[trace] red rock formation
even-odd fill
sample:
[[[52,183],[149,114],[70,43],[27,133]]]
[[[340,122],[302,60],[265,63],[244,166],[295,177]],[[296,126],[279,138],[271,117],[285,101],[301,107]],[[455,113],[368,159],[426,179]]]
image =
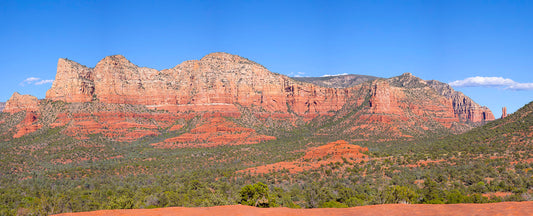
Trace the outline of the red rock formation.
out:
[[[337,135],[345,135],[369,139],[383,138],[385,139],[406,138],[444,130],[448,130],[455,133],[463,132],[471,128],[474,121],[478,124],[485,122],[488,118],[465,120],[457,114],[460,110],[455,109],[452,98],[438,92],[425,81],[409,74],[405,74],[398,77],[377,80],[350,88],[349,91],[350,99],[348,104],[336,113],[333,119],[337,119],[334,125],[320,130],[315,134],[325,134],[325,136]],[[466,111],[479,105],[471,102]],[[464,98],[468,102],[472,100]]]
[[[168,130],[171,131],[176,131],[180,130],[183,126],[183,125],[176,124],[178,125],[174,125]]]
[[[47,93],[48,99],[70,102],[84,102],[96,98],[105,103],[130,104],[146,105],[151,108],[182,112],[190,111],[203,112],[224,112],[239,115],[240,111],[236,105],[247,107],[254,107],[255,111],[270,113],[293,113],[300,116],[306,116],[310,119],[320,115],[325,115],[342,108],[350,95],[349,89],[327,88],[292,80],[285,76],[272,73],[262,66],[245,58],[225,53],[212,53],[199,60],[186,61],[173,68],[160,71],[153,69],[136,66],[121,55],[107,57],[98,63],[94,69],[88,68],[68,60],[60,59],[58,66],[58,74],[53,86]],[[480,123],[494,118],[489,110],[476,104],[464,95],[457,93],[447,85],[441,89],[441,95],[452,98],[455,117]],[[402,91],[390,88],[386,81],[377,81],[372,92],[370,104],[373,113],[401,114],[403,107],[398,107],[395,101],[402,97]],[[420,84],[432,85],[407,73],[399,77],[387,80],[389,82],[398,82],[404,87]]]
[[[242,127],[221,117],[215,117],[210,119],[207,123],[197,125],[197,127],[193,129],[188,133],[185,133],[179,136],[167,139],[164,142],[152,144],[154,146],[158,148],[173,148],[196,147],[210,147],[222,145],[232,145],[255,144],[264,141],[276,139],[275,137],[258,134],[254,129]]]
[[[66,76],[66,79],[56,79],[52,88],[47,94],[47,98],[54,100],[63,100],[67,102],[81,102],[90,100],[94,97],[105,103],[130,104],[137,104],[174,111],[187,111],[222,112],[239,113],[236,104],[247,107],[253,107],[270,112],[293,112],[299,115],[322,114],[340,109],[345,104],[346,90],[320,87],[311,84],[297,82],[285,76],[272,73],[260,65],[247,59],[237,56],[224,53],[212,53],[199,60],[187,61],[173,68],[160,71],[148,68],[138,67],[120,55],[106,57],[96,65],[95,69],[89,69],[65,60],[60,60],[61,69],[58,68],[58,76]],[[90,97],[91,91],[94,82],[94,94]],[[84,71],[77,74],[71,72],[77,70]]]
[[[28,111],[25,117],[22,122],[21,122],[16,126],[17,130],[18,131],[14,134],[13,138],[18,138],[30,133],[34,132],[41,128],[43,126],[40,124],[36,123],[38,120],[38,115],[32,111]]]
[[[405,97],[402,91],[397,88],[391,88],[388,82],[383,80],[378,80],[380,81],[375,81],[373,85],[372,84],[370,103],[369,103],[371,113],[384,114],[390,114],[401,115],[402,111],[398,103],[398,99]]]
[[[480,123],[495,119],[488,108],[480,106],[460,92],[456,92],[447,85],[436,81],[425,81],[408,74],[388,79],[378,79],[348,88],[328,88],[294,80],[288,77],[270,72],[264,67],[252,61],[238,56],[225,53],[212,53],[199,60],[186,61],[172,68],[159,71],[154,69],[139,67],[120,55],[105,57],[92,69],[69,60],[59,59],[56,80],[46,95],[47,99],[55,101],[76,102],[77,106],[73,106],[67,113],[59,113],[56,118],[49,118],[51,127],[66,126],[64,133],[84,139],[90,134],[100,133],[117,140],[133,140],[146,135],[158,135],[161,129],[175,125],[180,115],[199,116],[209,119],[213,116],[229,116],[239,119],[245,112],[261,121],[286,121],[296,125],[296,121],[309,121],[318,117],[328,116],[339,119],[340,123],[334,125],[329,129],[368,136],[372,135],[368,131],[393,137],[406,137],[435,130],[438,123],[453,131],[467,123]],[[134,110],[108,112],[113,114],[122,116],[101,117],[102,111],[120,104],[126,104],[145,108],[170,111],[169,117],[162,122],[151,121],[138,116],[128,117],[140,113]],[[35,99],[16,99],[6,106],[6,111],[11,113],[23,110],[37,111],[39,101]],[[218,135],[216,139],[233,142],[234,138],[253,132],[240,130],[238,135]],[[204,136],[209,132],[193,131],[175,139],[190,139]],[[93,101],[101,107],[96,110],[77,110],[73,107],[83,108],[87,105],[79,103]],[[253,138],[248,136],[245,140],[264,140],[261,136]],[[75,116],[90,113],[95,114],[90,116]],[[169,130],[178,130],[179,125]]]
[[[167,114],[136,113],[120,112],[106,111],[108,112],[101,112],[85,113],[81,112],[73,113],[71,112],[58,114],[56,120],[49,127],[67,126],[63,133],[65,134],[80,139],[88,139],[90,134],[101,134],[116,141],[133,141],[145,136],[155,136],[160,134],[159,128],[167,128],[179,118],[185,119],[189,119],[191,116],[178,116]]]
[[[54,101],[61,100],[67,102],[88,102],[93,100],[94,88],[93,75],[93,71],[92,69],[70,60],[66,59],[60,58],[57,65],[57,71],[55,80],[51,88],[47,91],[46,98]]]
[[[40,124],[36,123],[38,120],[38,115],[36,111],[39,109],[39,101],[36,97],[29,95],[20,95],[19,93],[15,92],[12,96],[6,103],[5,107],[4,112],[9,113],[16,113],[22,111],[26,112],[25,118],[16,126],[16,132],[13,137],[18,138],[30,133],[35,132],[43,126]]]
[[[17,92],[15,92],[12,96],[6,103],[4,110],[4,112],[9,113],[14,113],[22,111],[34,111],[38,110],[39,101],[36,97],[29,95],[21,95]]]
[[[347,142],[343,140],[337,140],[339,141],[332,142],[325,145],[310,149],[303,157],[304,160],[315,160],[324,158],[329,156],[328,160],[340,161],[344,158],[350,161],[358,160],[361,159],[368,158],[368,156],[361,153],[369,151],[367,147],[361,147],[357,145],[352,145]]]
[[[465,122],[467,121],[475,123],[481,123],[494,120],[495,118],[493,114],[490,109],[484,106],[481,106],[473,101],[473,100],[462,93],[457,91],[453,90],[453,88],[447,84],[438,81],[433,80],[429,81],[423,81],[441,95],[451,100],[455,116],[461,121]]]
[[[504,107],[502,108],[502,112],[501,119],[502,119],[506,117],[507,117],[507,111],[506,107]]]
[[[303,157],[295,161],[286,162],[282,162],[256,167],[254,167],[238,171],[238,173],[251,173],[256,174],[267,173],[275,171],[287,170],[291,173],[295,173],[318,168],[333,163],[342,163],[346,162],[351,163],[356,163],[369,160],[369,156],[362,153],[368,152],[368,148],[350,144],[343,140],[337,140],[339,141],[332,142],[325,145],[309,149]]]

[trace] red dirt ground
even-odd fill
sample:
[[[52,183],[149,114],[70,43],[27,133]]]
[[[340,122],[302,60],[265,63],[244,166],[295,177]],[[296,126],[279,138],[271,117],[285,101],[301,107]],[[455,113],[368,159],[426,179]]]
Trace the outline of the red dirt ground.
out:
[[[228,206],[206,207],[189,208],[181,207],[174,207],[154,209],[114,210],[105,210],[89,212],[75,213],[67,213],[56,215],[59,216],[123,216],[129,215],[134,216],[161,216],[182,215],[201,216],[199,215],[220,216],[243,216],[247,215],[262,216],[279,216],[283,215],[300,216],[345,215],[371,215],[375,216],[404,215],[412,216],[423,215],[451,215],[455,216],[466,215],[481,215],[485,216],[494,215],[531,215],[533,211],[533,201],[528,202],[508,202],[484,204],[437,204],[433,205],[423,204],[392,204],[333,209],[329,208],[315,209],[264,208],[258,208],[247,206],[238,205]]]
[[[290,174],[318,168],[324,165],[327,165],[333,163],[344,163],[344,161],[351,163],[357,163],[363,161],[367,161],[369,157],[362,152],[368,152],[368,148],[364,148],[357,145],[352,145],[343,140],[337,140],[339,141],[332,142],[325,145],[309,149],[303,157],[295,161],[287,162],[280,162],[257,167],[252,167],[244,170],[236,171],[239,173],[245,173],[249,172],[253,174],[260,174],[283,170],[288,170]]]

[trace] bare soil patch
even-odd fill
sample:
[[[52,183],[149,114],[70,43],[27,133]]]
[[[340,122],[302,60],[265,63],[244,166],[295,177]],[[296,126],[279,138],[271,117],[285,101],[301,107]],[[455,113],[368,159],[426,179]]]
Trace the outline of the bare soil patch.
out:
[[[309,149],[303,157],[295,161],[285,162],[280,162],[246,169],[238,171],[238,173],[246,173],[261,174],[284,170],[288,170],[291,174],[319,168],[322,166],[334,163],[357,163],[368,160],[369,156],[362,153],[369,151],[368,148],[364,148],[357,145],[350,144],[343,140],[337,140],[339,141],[332,142],[325,145]]]
[[[183,207],[174,207],[154,209],[113,210],[105,210],[89,212],[60,214],[56,216],[124,216],[129,215],[134,216],[138,215],[149,216],[191,215],[194,216],[206,215],[215,216],[238,216],[251,215],[260,216],[264,215],[273,216],[289,215],[293,216],[352,215],[360,215],[364,216],[369,215],[377,216],[402,215],[414,216],[421,215],[451,215],[455,216],[466,215],[530,215],[533,211],[533,202],[508,202],[484,204],[437,204],[433,205],[427,204],[390,204],[382,205],[364,206],[349,208],[333,209],[329,208],[313,209],[268,208],[258,208],[247,206],[238,205],[228,206],[206,207],[189,208]]]

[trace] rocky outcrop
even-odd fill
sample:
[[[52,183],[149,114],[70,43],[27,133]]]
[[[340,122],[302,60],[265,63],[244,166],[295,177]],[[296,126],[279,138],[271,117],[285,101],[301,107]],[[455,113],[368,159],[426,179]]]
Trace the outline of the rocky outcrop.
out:
[[[459,92],[453,91],[448,95],[438,91],[431,85],[435,81],[425,81],[408,73],[388,79],[379,79],[348,88],[350,98],[348,104],[336,113],[316,135],[343,137],[352,137],[351,141],[371,140],[380,142],[395,139],[410,139],[421,136],[431,136],[431,134],[440,134],[444,132],[461,133],[467,131],[473,127],[494,119],[492,114],[488,108],[480,106]],[[461,102],[457,101],[457,96],[463,96]]]
[[[4,110],[4,112],[9,113],[14,113],[22,111],[29,111],[29,112],[38,110],[39,101],[36,97],[29,95],[21,95],[17,92],[16,91],[6,103]]]
[[[62,110],[50,116],[51,107],[39,111],[38,99],[15,94],[4,111],[12,113],[24,110],[35,113],[27,118],[26,125],[33,119],[45,118],[40,122],[52,128],[66,126],[62,133],[86,140],[92,134],[101,134],[116,141],[131,141],[146,136],[158,136],[164,131],[180,131],[185,128],[183,136],[170,139],[161,144],[175,146],[214,146],[224,142],[235,143],[240,139],[245,143],[268,140],[272,138],[247,129],[240,131],[229,131],[230,135],[212,135],[217,133],[194,131],[196,125],[190,125],[187,121],[198,115],[206,122],[212,121],[214,116],[231,117],[242,125],[255,128],[263,127],[262,133],[272,135],[279,129],[288,130],[313,120],[313,125],[321,128],[319,132],[330,135],[340,131],[347,136],[369,137],[376,135],[395,138],[416,136],[431,131],[445,130],[459,133],[476,124],[495,119],[488,108],[480,106],[461,93],[453,90],[449,85],[435,81],[425,81],[408,73],[388,79],[354,75],[331,77],[321,79],[322,86],[300,81],[271,72],[261,65],[242,57],[225,53],[212,53],[198,60],[186,61],[172,68],[159,71],[151,68],[139,67],[120,55],[104,57],[93,69],[66,59],[59,59],[56,78],[52,87],[46,94],[47,104],[59,104]],[[216,121],[209,124],[214,127],[225,123]],[[63,101],[68,103],[48,103],[48,101]],[[34,129],[23,129],[21,135]],[[164,113],[165,117],[159,118]]]
[[[372,84],[370,91],[370,96],[369,105],[371,113],[384,114],[392,114],[401,115],[402,111],[398,103],[400,98],[404,97],[403,93],[400,89],[396,88],[391,88],[388,82],[384,81],[377,81]]]
[[[431,87],[441,95],[451,100],[453,108],[453,115],[465,123],[467,121],[477,123],[494,120],[492,112],[486,107],[480,106],[471,99],[460,92],[455,91],[447,84],[433,80],[426,81],[414,76],[410,73],[405,73],[400,76],[391,78],[386,80],[393,86],[407,89]],[[322,86],[338,88],[342,88],[351,87],[362,83],[380,79],[377,77],[358,75],[338,75],[340,76],[322,77],[294,77],[293,79],[305,82],[313,83]],[[395,103],[395,98],[391,98],[403,91],[397,91],[392,94],[386,92],[389,88],[382,83],[378,83],[372,91],[373,92],[371,104],[374,112],[391,113],[399,113]],[[390,102],[393,103],[391,108]]]
[[[507,108],[505,107],[502,108],[502,112],[501,119],[502,119],[506,117],[507,117]]]
[[[401,76],[391,79],[391,81],[397,85],[407,87],[415,87],[428,86],[435,90],[439,94],[445,97],[450,100],[453,107],[453,111],[455,116],[461,121],[465,122],[466,121],[477,123],[491,121],[495,119],[493,114],[490,109],[484,106],[481,106],[465,95],[461,92],[455,91],[452,87],[445,83],[440,82],[435,80],[426,81],[416,77],[409,73],[406,73]]]
[[[60,59],[58,65],[58,74],[53,86],[47,93],[47,99],[71,102],[85,102],[95,99],[105,103],[145,105],[155,109],[163,109],[176,112],[188,111],[203,112],[225,112],[239,115],[239,106],[253,108],[255,112],[280,113],[291,113],[301,116],[312,116],[328,114],[342,108],[346,103],[349,92],[348,88],[327,88],[297,81],[285,76],[272,73],[262,66],[242,57],[225,53],[212,53],[199,60],[186,61],[173,68],[159,71],[148,68],[136,66],[121,55],[108,56],[91,69],[68,60]],[[480,122],[495,119],[488,108],[480,106],[461,93],[453,90],[449,85],[435,81],[424,81],[407,73],[401,76],[389,79],[389,84],[397,87],[408,88],[428,86],[452,101],[454,115],[463,121]],[[394,103],[396,97],[401,97],[401,91],[386,92],[390,89],[385,82],[378,82],[375,87],[370,104],[374,112],[388,112],[399,114],[400,112]],[[348,75],[336,77],[328,77],[327,80],[338,79],[348,80],[352,83],[376,79],[375,77]]]
[[[454,116],[454,111],[450,100],[438,94],[427,85],[420,85],[407,87],[399,85],[397,82],[398,77],[388,79],[379,79],[350,88],[350,103],[337,112],[327,124],[331,124],[317,132],[317,135],[344,137],[352,137],[354,141],[366,140],[383,141],[401,138],[410,139],[416,136],[421,136],[437,133],[441,131],[454,132],[463,132],[462,126],[469,127],[462,122],[459,128],[454,128],[454,124],[461,122],[458,118]]]
[[[329,164],[334,164],[356,166],[362,162],[367,161],[371,158],[365,153],[368,152],[368,148],[350,144],[342,139],[325,145],[308,149],[304,156],[299,159],[294,161],[282,162],[244,169],[236,172],[240,173],[261,174],[280,171],[283,170],[287,170],[291,173],[296,173],[320,168]]]
[[[146,136],[155,136],[160,135],[162,129],[171,127],[175,123],[177,119],[190,120],[190,116],[184,115],[177,115],[161,112],[153,112],[139,106],[131,106],[107,104],[90,103],[88,104],[67,104],[62,111],[58,113],[52,118],[53,120],[49,125],[50,128],[63,127],[62,133],[82,140],[90,138],[90,135],[98,134],[109,139],[117,141],[133,141]]]
[[[93,69],[87,67],[73,61],[61,58],[58,60],[56,77],[51,88],[46,92],[46,98],[55,101],[59,100],[67,102],[88,102],[93,100],[94,92]]]
[[[16,126],[16,132],[13,137],[13,138],[17,138],[21,137],[25,135],[36,131],[42,127],[42,124],[37,123],[39,116],[36,112],[30,111],[29,110],[26,114],[25,118]]]
[[[81,102],[88,101],[93,98],[105,103],[145,105],[155,109],[163,109],[171,111],[229,112],[238,113],[237,105],[272,112],[293,112],[298,115],[304,115],[323,114],[340,109],[345,103],[346,91],[342,90],[320,87],[311,84],[297,82],[285,76],[272,73],[262,66],[245,58],[225,53],[212,53],[199,60],[186,61],[173,68],[160,71],[135,65],[120,55],[106,57],[92,69],[80,66],[69,61],[60,60],[60,65],[67,65],[66,69],[58,69],[58,77],[60,72],[70,78],[66,79],[57,78],[52,88],[47,95],[47,99],[56,100],[63,100],[67,102]],[[78,73],[72,73],[77,69],[82,70]]]
[[[16,131],[13,137],[16,138],[21,137],[32,132],[36,131],[42,127],[42,125],[37,123],[39,116],[38,112],[39,106],[39,101],[36,97],[29,95],[21,95],[16,91],[12,96],[6,103],[5,107],[4,112],[13,114],[18,112],[25,111],[25,117],[15,128]]]
[[[0,112],[3,112],[5,106],[5,102],[0,102]]]
[[[368,158],[368,156],[363,154],[364,152],[368,152],[368,148],[356,145],[352,145],[347,142],[343,140],[337,140],[339,141],[332,142],[325,145],[310,149],[306,153],[303,157],[304,160],[315,160],[324,159],[329,156],[328,160],[332,160],[336,162],[341,162],[343,157],[350,162]]]
[[[276,137],[259,134],[253,129],[242,127],[221,117],[215,117],[203,124],[198,125],[188,133],[185,133],[176,137],[167,139],[163,142],[151,144],[157,148],[169,148],[202,147],[211,147],[223,145],[234,145],[253,144],[265,141],[277,139]]]

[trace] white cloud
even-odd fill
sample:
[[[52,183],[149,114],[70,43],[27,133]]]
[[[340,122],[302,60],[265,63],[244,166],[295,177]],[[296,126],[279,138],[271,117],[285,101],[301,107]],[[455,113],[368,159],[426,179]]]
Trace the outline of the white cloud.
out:
[[[289,73],[289,76],[292,77],[304,77],[302,76],[306,73],[304,72],[293,72]]]
[[[328,74],[321,76],[324,77],[339,76],[344,75],[349,75],[347,73],[341,73],[343,74],[338,74],[330,75]]]
[[[454,87],[504,87],[505,89],[516,90],[533,90],[533,83],[519,83],[513,80],[508,78],[498,77],[485,77],[477,76],[475,77],[470,77],[463,80],[459,80],[451,82],[448,84]]]
[[[509,86],[508,89],[515,90],[533,90],[533,83],[516,83],[514,84]]]
[[[49,83],[53,83],[55,81],[53,80],[40,80],[40,81],[33,83],[36,85],[40,85]]]
[[[26,78],[23,82],[28,83],[30,83],[40,80],[40,78],[32,77],[28,77],[30,78]]]
[[[41,85],[49,83],[53,83],[54,80],[43,80],[40,78],[34,77],[31,77],[27,78],[23,81],[20,84],[20,85],[25,86],[26,84]]]

